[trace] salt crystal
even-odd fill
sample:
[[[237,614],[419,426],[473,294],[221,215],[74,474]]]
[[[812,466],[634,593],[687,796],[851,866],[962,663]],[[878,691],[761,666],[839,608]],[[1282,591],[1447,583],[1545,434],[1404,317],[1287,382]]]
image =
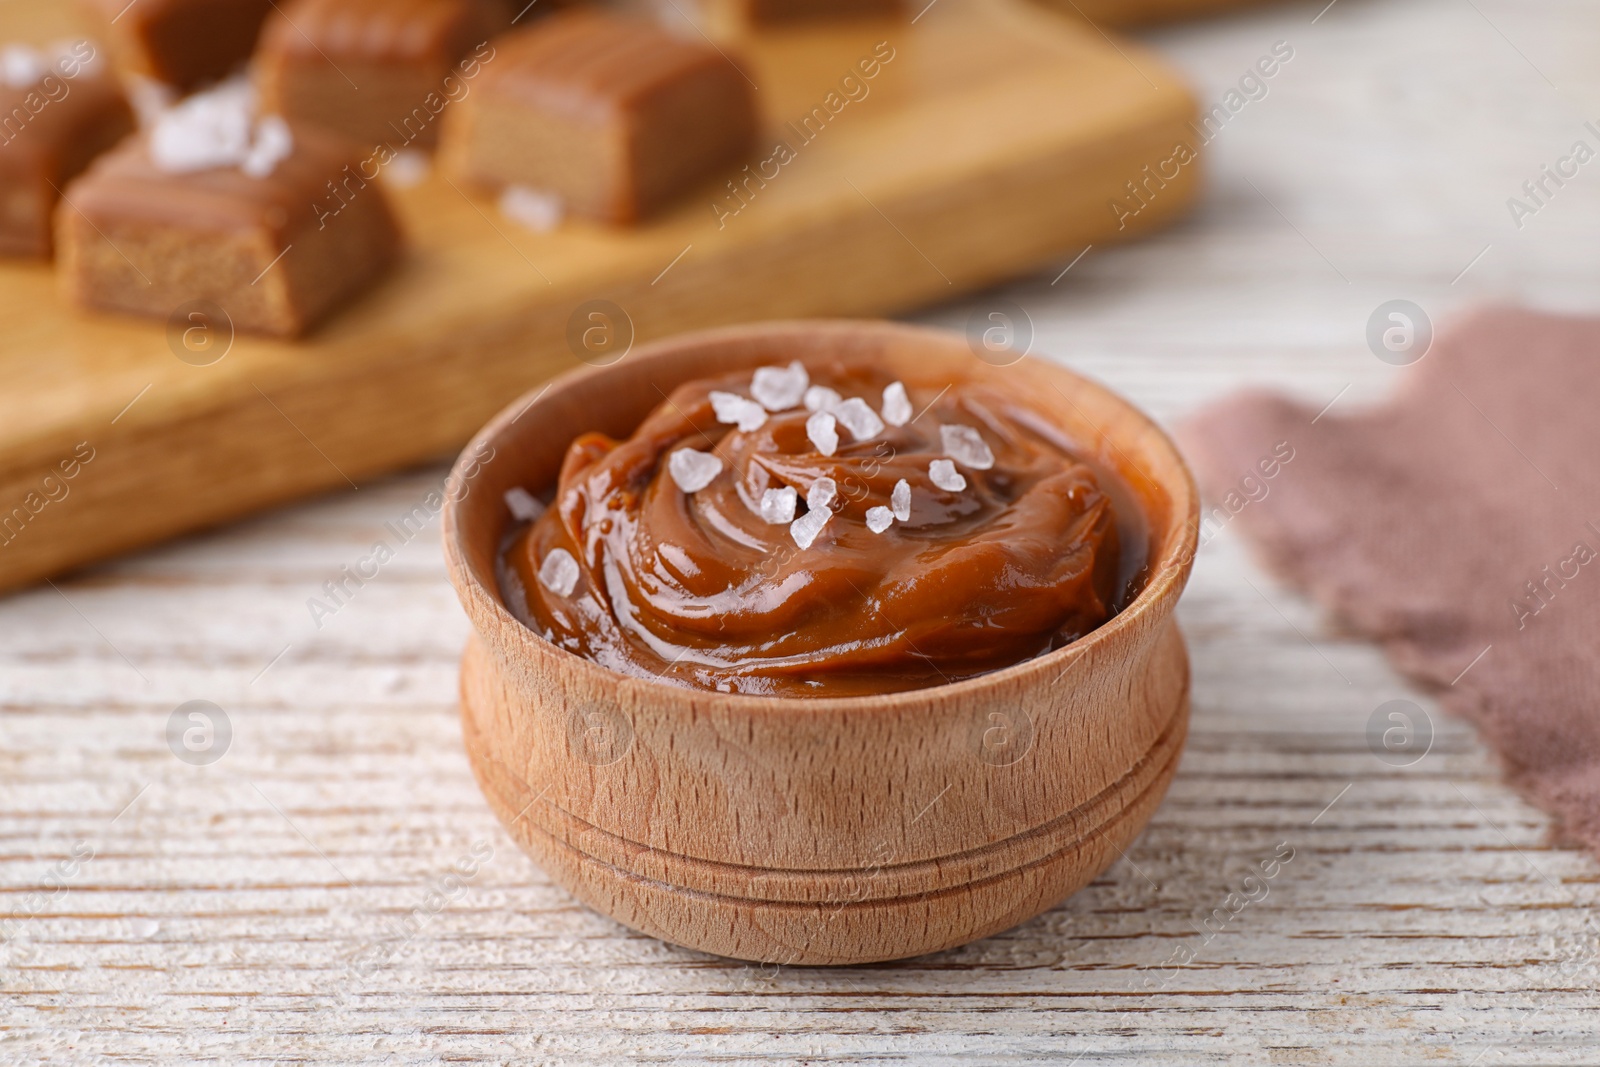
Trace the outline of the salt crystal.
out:
[[[807,436],[823,456],[833,456],[837,450],[839,440],[837,430],[837,421],[833,415],[826,412],[817,412],[809,417],[806,424]]]
[[[851,398],[835,406],[831,412],[840,424],[844,425],[856,440],[863,441],[871,439],[884,431],[884,423],[865,401],[859,398]]]
[[[866,513],[866,523],[869,530],[875,534],[881,534],[889,528],[895,520],[895,514],[890,508],[876,506],[869,509]]]
[[[513,517],[519,521],[530,522],[539,518],[545,510],[545,506],[522,487],[515,487],[504,493],[504,499]]]
[[[791,535],[799,548],[808,550],[832,517],[832,512],[825,507],[808,512],[790,524]]]
[[[802,363],[793,360],[787,367],[762,367],[755,371],[751,386],[751,395],[768,410],[774,412],[785,411],[800,405],[809,388],[809,375]]]
[[[834,479],[827,477],[822,477],[814,481],[808,491],[806,503],[809,509],[813,511],[827,509],[837,497],[838,486]]]
[[[130,72],[126,81],[130,101],[142,128],[152,128],[166,111],[172,107],[177,99],[177,91],[170,86],[150,78]]]
[[[895,381],[885,388],[883,394],[882,417],[887,424],[898,427],[906,425],[913,418],[913,408],[905,386],[901,381]]]
[[[23,89],[31,87],[41,81],[49,71],[44,54],[26,45],[12,44],[0,50],[0,81],[12,89]]]
[[[967,485],[966,478],[956,470],[954,465],[949,459],[942,459],[931,462],[929,470],[930,478],[936,487],[949,492],[958,492],[965,489]]]
[[[196,94],[157,116],[150,140],[150,155],[159,170],[174,174],[226,167],[239,167],[245,174],[258,179],[269,177],[281,162],[293,153],[293,136],[286,122],[278,115],[255,120],[256,99],[249,81],[238,77],[208,91]]]
[[[724,464],[718,456],[690,448],[684,448],[672,453],[668,462],[669,473],[678,488],[685,493],[693,493],[705,488],[722,472]]]
[[[564,201],[556,195],[525,186],[513,185],[503,191],[498,202],[499,211],[507,218],[532,231],[541,233],[552,231],[562,223],[565,213]]]
[[[294,143],[292,133],[286,121],[281,116],[273,115],[262,118],[257,124],[254,142],[250,145],[240,164],[241,170],[249,177],[260,179],[270,176],[279,164],[292,154]]]
[[[908,480],[902,479],[897,482],[892,492],[891,499],[892,510],[896,519],[902,522],[910,521],[911,513],[911,488]]]
[[[945,455],[971,469],[984,470],[992,468],[995,462],[994,455],[978,431],[970,427],[958,424],[940,426],[941,439]]]
[[[179,105],[166,112],[157,120],[150,142],[151,157],[158,169],[171,173],[183,173],[233,165],[249,151],[249,115],[216,108],[193,108],[189,105]]]
[[[235,80],[190,97],[159,116],[151,136],[150,149],[153,162],[163,171],[178,173],[237,165],[249,154],[255,96],[248,82]]]
[[[538,577],[541,583],[554,594],[561,597],[569,597],[577,585],[580,574],[578,564],[572,555],[564,549],[557,548],[546,556],[541,566]]]
[[[717,421],[723,424],[736,424],[741,432],[752,432],[762,427],[767,421],[766,409],[760,404],[736,394],[722,391],[712,391],[709,395]]]
[[[828,477],[822,477],[813,482],[807,493],[808,512],[790,525],[791,535],[801,549],[809,548],[821,531],[832,518],[833,512],[829,506],[838,495],[837,481]]]
[[[803,403],[807,410],[812,412],[827,411],[841,402],[843,398],[837,391],[825,386],[813,385],[806,390],[803,397]]]
[[[787,487],[779,489],[766,489],[760,503],[760,516],[766,523],[774,525],[791,523],[794,519],[797,508],[798,493],[793,487]]]
[[[399,152],[385,165],[382,173],[385,180],[400,188],[411,188],[425,180],[431,171],[431,161],[427,154],[418,150],[408,149]]]

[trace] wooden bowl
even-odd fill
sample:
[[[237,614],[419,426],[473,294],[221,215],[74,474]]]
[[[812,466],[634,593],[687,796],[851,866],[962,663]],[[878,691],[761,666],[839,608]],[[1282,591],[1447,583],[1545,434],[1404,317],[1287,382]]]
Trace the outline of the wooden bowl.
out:
[[[466,749],[489,803],[516,840],[549,874],[597,911],[664,940],[729,957],[780,964],[845,964],[908,957],[962,944],[1015,925],[1053,906],[1109,866],[1145,826],[1175,771],[1188,725],[1187,653],[1172,614],[1191,567],[1198,529],[1197,490],[1175,447],[1156,426],[1121,398],[1053,364],[1028,358],[1003,368],[977,359],[961,335],[875,322],[806,322],[750,326],[693,334],[650,345],[612,366],[577,371],[508,407],[469,444],[452,477],[443,533],[451,578],[475,630],[462,659],[461,698]],[[924,690],[861,698],[767,698],[694,691],[619,675],[551,645],[518,622],[504,605],[496,582],[496,557],[513,521],[502,498],[508,488],[550,488],[570,440],[587,429],[623,437],[679,383],[713,374],[836,355],[866,355],[913,379],[942,367],[1017,387],[1090,457],[1118,471],[1132,487],[1150,523],[1150,569],[1142,592],[1113,620],[1065,649],[991,674]]]

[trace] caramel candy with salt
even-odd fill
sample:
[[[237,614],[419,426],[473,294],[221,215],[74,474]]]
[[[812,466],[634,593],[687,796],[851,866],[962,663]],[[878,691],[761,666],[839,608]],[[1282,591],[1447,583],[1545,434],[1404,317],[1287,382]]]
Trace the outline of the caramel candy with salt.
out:
[[[396,260],[401,240],[394,218],[379,183],[361,176],[367,162],[354,158],[346,142],[316,129],[294,128],[292,151],[261,178],[238,166],[218,166],[175,173],[156,164],[149,135],[140,135],[102,158],[70,188],[57,216],[61,281],[68,297],[84,307],[168,319],[203,301],[219,306],[238,331],[288,337],[302,334],[381,275]]]
[[[52,254],[52,215],[62,189],[100,155],[134,130],[133,112],[105,62],[97,57],[94,44],[83,40],[57,55],[47,55],[22,46],[6,46],[0,84],[0,255],[47,258]]]
[[[837,19],[875,16],[882,17],[904,14],[906,7],[904,0],[707,0],[715,14],[749,25],[762,26],[822,19]]]
[[[297,0],[268,21],[257,57],[259,85],[264,106],[293,120],[316,124],[370,146],[431,150],[436,144],[442,113],[470,91],[482,57],[491,51],[485,42],[511,25],[504,0]]]
[[[479,82],[446,123],[442,150],[447,168],[470,183],[491,189],[519,186],[559,196],[570,213],[615,223],[635,223],[746,153],[758,128],[751,84],[731,59],[708,45],[675,37],[650,21],[579,10],[555,15],[492,42],[497,54],[485,62]]]
[[[130,70],[186,91],[223,78],[247,59],[254,50],[263,20],[273,9],[273,0],[133,0],[80,0],[83,7],[103,35],[113,42],[120,64]]]

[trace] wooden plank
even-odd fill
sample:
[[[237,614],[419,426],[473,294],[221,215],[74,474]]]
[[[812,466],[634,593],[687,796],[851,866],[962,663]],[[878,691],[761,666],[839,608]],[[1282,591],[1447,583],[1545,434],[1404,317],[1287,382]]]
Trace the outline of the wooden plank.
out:
[[[320,631],[305,602],[444,476],[438,464],[116,561],[73,579],[0,598],[0,922],[0,1062],[462,1064],[996,1064],[1506,1065],[1593,1064],[1600,993],[1599,881],[1594,858],[1546,840],[1547,820],[1508,791],[1483,745],[1388,669],[1380,654],[1271,582],[1230,529],[1203,548],[1178,613],[1193,654],[1194,710],[1190,742],[1174,786],[1143,837],[1099,880],[1037,921],[963,949],[895,965],[768,974],[640,938],[575,904],[502,836],[468,769],[455,708],[458,655],[470,629],[449,587],[434,531],[415,540]],[[1211,189],[1192,221],[1139,244],[1065,255],[1035,277],[921,315],[956,330],[1004,299],[1032,315],[1037,349],[1120,391],[1169,426],[1206,401],[1249,384],[1289,390],[1336,416],[1401,388],[1406,372],[1373,359],[1362,338],[1367,315],[1388,298],[1414,298],[1434,315],[1507,294],[1592,313],[1600,285],[1600,205],[1589,170],[1518,231],[1504,200],[1581,135],[1582,119],[1540,72],[1578,99],[1600,98],[1587,0],[1535,3],[1337,3],[1312,27],[1322,3],[1268,6],[1252,17],[1162,31],[1167,58],[1214,100],[1276,39],[1292,41],[1298,57],[1211,147]],[[1379,703],[1403,695],[1434,713],[1435,748],[1414,768],[1386,767],[1366,748],[1365,723]],[[190,698],[222,704],[237,727],[230,753],[210,768],[180,764],[164,739],[170,712]],[[1270,891],[1206,944],[1196,930],[1256,858],[1286,839],[1298,850]],[[393,929],[479,839],[497,850],[464,892],[404,939]],[[57,896],[28,899],[80,839],[97,851]],[[343,960],[386,939],[397,947],[387,966],[357,981]],[[1155,993],[1145,989],[1180,943],[1198,955]]]
[[[731,218],[712,207],[727,191],[716,181],[654,224],[623,233],[575,223],[546,235],[524,232],[438,178],[398,195],[414,247],[395,276],[303,345],[238,337],[221,362],[198,368],[175,357],[164,324],[84,316],[60,305],[47,268],[0,265],[0,316],[11,324],[0,350],[0,506],[9,514],[83,441],[97,457],[71,485],[73,508],[44,506],[0,552],[0,588],[313,492],[336,489],[456,447],[513,395],[578,361],[567,337],[579,306],[602,298],[622,309],[639,341],[693,327],[770,317],[881,315],[996,282],[1066,252],[1147,231],[1186,210],[1197,187],[1197,166],[1184,167],[1144,210],[1124,220],[1109,206],[1146,165],[1168,159],[1194,109],[1177,76],[1146,80],[1160,61],[1017,0],[947,0],[918,21],[770,33],[739,41],[769,120],[768,141],[792,141],[798,157]],[[894,51],[864,100],[851,104],[807,144],[786,123],[806,116],[882,40]]]

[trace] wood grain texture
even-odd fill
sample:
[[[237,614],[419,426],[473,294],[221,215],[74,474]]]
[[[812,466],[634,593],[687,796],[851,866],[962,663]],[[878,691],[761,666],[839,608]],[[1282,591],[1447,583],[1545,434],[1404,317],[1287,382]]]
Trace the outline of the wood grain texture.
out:
[[[1487,752],[1380,658],[1254,568],[1232,528],[1203,546],[1177,615],[1191,647],[1192,733],[1171,792],[1128,855],[1068,901],[1013,931],[918,960],[845,969],[758,968],[669,947],[590,912],[522,856],[483,800],[462,750],[456,695],[459,655],[472,630],[449,586],[435,530],[415,539],[319,631],[305,603],[445,479],[439,464],[151,551],[0,601],[0,913],[15,924],[0,951],[0,1062],[474,1064],[1106,1064],[1591,1064],[1600,974],[1596,861],[1545,840],[1545,819],[1505,789]],[[1153,40],[1213,102],[1276,40],[1290,40],[1297,56],[1209,149],[1210,186],[1193,220],[1144,243],[1062,259],[1036,277],[920,316],[950,328],[1009,300],[1033,317],[1036,350],[1112,387],[1170,426],[1205,401],[1251,383],[1286,389],[1336,413],[1386,396],[1407,373],[1374,360],[1363,338],[1367,316],[1386,299],[1412,298],[1436,317],[1489,298],[1594,313],[1600,285],[1600,175],[1587,170],[1521,231],[1511,226],[1504,200],[1568,148],[1600,97],[1589,0],[1381,0],[1315,1],[1163,30]],[[1364,731],[1376,706],[1403,695],[1433,714],[1434,747],[1415,767],[1394,769],[1373,758]],[[172,709],[195,698],[224,705],[236,728],[229,754],[209,768],[174,760],[164,734]],[[1283,841],[1296,850],[1269,889],[1207,940],[1203,923]],[[410,930],[399,926],[479,840],[496,850],[459,895]],[[28,900],[80,840],[97,850],[58,896]]]
[[[611,366],[568,375],[512,403],[473,439],[454,471],[442,522],[451,580],[476,630],[463,661],[463,731],[475,772],[501,822],[556,880],[600,911],[665,940],[735,958],[782,965],[861,963],[909,957],[964,944],[1033,917],[1097,876],[1140,832],[1175,773],[1189,715],[1187,656],[1171,615],[1192,566],[1199,530],[1197,490],[1174,446],[1156,426],[1120,398],[1046,361],[1021,358],[998,366],[977,358],[962,334],[867,322],[812,322],[727,328],[661,341]],[[1149,579],[1126,610],[1071,646],[979,678],[903,694],[831,699],[737,697],[620,676],[554,647],[517,621],[502,599],[495,564],[513,524],[503,496],[513,486],[544,494],[554,488],[569,441],[594,430],[624,438],[682,384],[793,361],[862,363],[928,391],[965,382],[1018,395],[1087,456],[1128,483],[1149,525]]]
[[[0,551],[0,586],[13,586],[161,538],[413,463],[461,445],[504,401],[557,371],[578,365],[590,301],[610,301],[612,331],[630,330],[641,341],[695,327],[774,317],[883,314],[1001,281],[1084,246],[1147,232],[1184,213],[1198,189],[1198,166],[1183,167],[1144,211],[1122,219],[1108,206],[1144,168],[1170,158],[1194,111],[1180,79],[1134,45],[1110,46],[1099,33],[1019,0],[947,0],[914,24],[869,22],[743,37],[736,43],[765,115],[765,161],[781,137],[795,156],[768,182],[746,185],[745,206],[717,179],[645,227],[622,232],[575,222],[549,234],[528,233],[439,176],[395,196],[413,248],[388,280],[304,343],[284,344],[239,336],[218,363],[198,367],[179,359],[166,323],[78,315],[64,308],[46,267],[0,265],[0,317],[10,325],[0,348],[0,501],[22,500],[79,443],[88,441],[103,457],[73,488],[84,523],[44,506],[24,521],[31,528]],[[839,87],[882,41],[894,55],[846,101]],[[0,19],[43,21],[54,8],[0,7]]]

